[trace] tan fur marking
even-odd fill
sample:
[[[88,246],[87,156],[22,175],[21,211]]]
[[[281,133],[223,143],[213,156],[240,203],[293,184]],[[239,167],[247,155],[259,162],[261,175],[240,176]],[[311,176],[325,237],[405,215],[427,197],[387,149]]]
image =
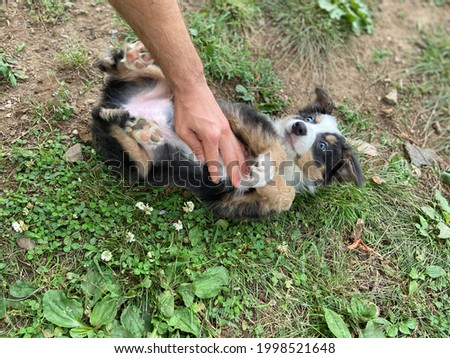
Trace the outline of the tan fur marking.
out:
[[[325,138],[328,142],[329,143],[333,145],[337,143],[337,138],[333,135],[328,135],[326,136],[325,137]]]
[[[152,165],[150,154],[142,147],[121,128],[115,125],[111,127],[110,133],[112,137],[116,139],[122,147],[123,149],[137,165],[139,170],[139,176],[145,179]]]
[[[100,111],[100,117],[106,121],[109,121],[111,118],[112,117],[119,115],[124,115],[128,113],[128,112],[122,109],[118,108],[113,109],[111,108],[106,108],[102,107]]]
[[[263,216],[277,214],[289,210],[295,197],[295,190],[292,186],[288,186],[284,178],[280,176],[276,176],[271,183],[264,187],[256,189],[253,193],[238,196],[231,194],[225,200],[223,206],[228,208],[230,212],[235,213],[231,216],[236,216],[236,212],[242,215],[246,208],[258,206],[258,212]]]
[[[315,120],[316,123],[320,123],[322,119],[322,115],[321,117],[320,115],[316,117]]]
[[[324,167],[322,166],[318,166],[314,160],[311,151],[309,151],[305,153],[297,160],[296,165],[302,170],[303,174],[309,179],[313,181],[319,180],[323,179]]]

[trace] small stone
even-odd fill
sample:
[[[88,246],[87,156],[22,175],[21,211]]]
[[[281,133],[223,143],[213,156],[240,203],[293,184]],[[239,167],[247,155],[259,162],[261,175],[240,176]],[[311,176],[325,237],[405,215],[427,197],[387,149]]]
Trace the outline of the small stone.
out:
[[[432,127],[437,135],[443,134],[442,133],[442,128],[439,122],[438,123],[437,121],[432,124]]]
[[[81,145],[78,143],[68,149],[64,155],[64,158],[71,162],[75,162],[83,160],[83,157]]]
[[[74,129],[72,132],[73,135],[78,135],[79,133],[77,129]]]
[[[397,105],[398,103],[398,94],[396,89],[394,89],[389,92],[389,93],[385,95],[382,99],[386,104],[391,105]]]
[[[16,242],[19,247],[23,249],[30,250],[34,248],[35,246],[35,244],[30,238],[26,237],[20,237],[18,238],[17,238]]]

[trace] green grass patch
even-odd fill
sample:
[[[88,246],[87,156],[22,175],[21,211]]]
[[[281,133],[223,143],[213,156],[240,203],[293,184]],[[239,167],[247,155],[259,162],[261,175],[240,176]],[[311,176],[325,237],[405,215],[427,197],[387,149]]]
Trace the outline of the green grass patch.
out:
[[[449,138],[450,125],[447,119],[450,117],[450,40],[447,33],[443,30],[426,34],[424,38],[426,45],[422,52],[417,64],[412,68],[412,72],[419,77],[423,87],[425,88],[429,95],[426,96],[425,104],[429,110],[429,122],[435,121],[439,122],[442,127],[442,131],[440,149],[445,150],[447,153],[450,149],[450,142]]]
[[[86,66],[90,65],[89,50],[87,46],[82,43],[72,41],[66,46],[62,49],[56,53],[55,58],[62,68],[65,68],[79,70],[86,67]]]
[[[32,18],[37,20],[46,23],[52,24],[63,23],[70,19],[71,15],[70,16],[69,11],[72,7],[74,5],[72,1],[64,0],[26,0],[25,3],[30,9],[29,13]]]
[[[68,85],[63,81],[59,82],[56,91],[52,95],[52,97],[44,102],[39,102],[31,101],[32,108],[31,111],[34,122],[39,123],[45,122],[51,126],[53,122],[66,121],[73,117],[76,113],[76,109],[70,102],[70,95]]]
[[[268,113],[279,111],[287,102],[281,95],[283,83],[274,70],[271,62],[263,53],[259,54],[253,51],[246,37],[242,35],[242,30],[250,26],[254,14],[258,12],[258,8],[252,3],[244,6],[243,2],[235,1],[225,1],[217,3],[212,3],[203,8],[201,12],[189,14],[189,31],[202,60],[208,77],[220,82],[228,81],[236,85],[236,98],[251,104],[263,112]]]
[[[2,282],[0,298],[0,314],[4,322],[0,335],[14,337],[131,337],[240,336],[244,334],[256,337],[330,337],[346,330],[353,336],[444,337],[450,333],[444,317],[449,304],[443,291],[448,281],[448,239],[439,238],[441,224],[449,221],[441,200],[429,206],[440,216],[429,220],[428,236],[421,234],[416,224],[420,224],[418,199],[412,193],[414,187],[398,174],[408,175],[396,161],[373,172],[386,181],[380,185],[368,180],[363,188],[350,185],[334,186],[321,190],[314,196],[299,195],[289,213],[265,221],[237,222],[215,218],[194,198],[182,191],[163,188],[130,187],[109,173],[89,147],[83,147],[84,161],[69,164],[62,156],[74,141],[57,133],[49,134],[35,130],[33,141],[18,140],[2,153],[2,166],[5,170],[4,196],[0,198],[3,239],[0,244],[0,278]],[[359,218],[364,220],[363,241],[376,252],[370,254],[346,248],[353,242],[352,233]]]

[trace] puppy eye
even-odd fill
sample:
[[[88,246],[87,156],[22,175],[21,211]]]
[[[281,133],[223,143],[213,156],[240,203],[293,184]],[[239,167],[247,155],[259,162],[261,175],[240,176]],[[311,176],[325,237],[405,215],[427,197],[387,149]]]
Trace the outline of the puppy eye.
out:
[[[311,123],[315,121],[313,117],[308,117],[303,120],[306,122],[307,122]]]
[[[319,146],[320,150],[325,151],[328,149],[329,145],[327,142],[323,141],[321,141],[320,143],[319,141]]]

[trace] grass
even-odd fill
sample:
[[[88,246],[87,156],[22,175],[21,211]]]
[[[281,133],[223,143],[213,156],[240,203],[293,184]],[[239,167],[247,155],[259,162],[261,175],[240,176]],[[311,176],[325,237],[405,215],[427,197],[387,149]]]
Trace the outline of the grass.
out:
[[[56,61],[60,64],[62,68],[66,68],[70,69],[79,70],[84,68],[90,64],[89,49],[85,44],[75,41],[71,41],[67,46],[60,51],[56,53]]]
[[[169,189],[132,188],[111,176],[88,147],[83,148],[85,161],[70,164],[61,157],[73,141],[63,136],[35,132],[40,144],[19,140],[10,148],[8,157],[3,155],[3,167],[8,168],[5,195],[2,199],[2,231],[5,235],[0,248],[3,305],[8,308],[0,335],[25,337],[44,336],[100,337],[107,336],[214,336],[225,335],[330,337],[331,332],[324,316],[325,308],[341,316],[353,336],[367,336],[375,333],[390,336],[444,336],[449,334],[443,315],[436,305],[448,305],[442,291],[448,282],[448,276],[429,277],[429,267],[447,268],[448,250],[432,228],[435,223],[430,221],[429,236],[420,235],[411,218],[418,218],[418,199],[412,194],[413,186],[398,181],[400,166],[394,165],[375,172],[387,182],[379,185],[369,181],[363,189],[348,185],[325,189],[316,196],[299,196],[290,212],[267,222],[238,223],[215,218],[197,201],[188,195]],[[376,254],[347,250],[357,218],[365,221],[364,242],[375,250]],[[17,249],[16,241],[23,237],[35,245],[32,250]],[[147,203],[154,209],[147,214],[135,206],[137,202]],[[417,289],[410,295],[407,289],[413,280],[417,281]],[[376,305],[378,315],[360,313]],[[188,201],[194,201],[193,211],[183,209]],[[106,306],[111,308],[109,315],[103,312]],[[417,272],[417,278],[411,279],[411,272]],[[137,326],[129,323],[137,318]],[[183,324],[187,318],[191,325]]]
[[[30,16],[35,19],[41,21],[45,23],[52,24],[63,23],[69,20],[71,16],[68,12],[73,5],[73,1],[63,0],[26,0],[25,3],[30,9]]]
[[[31,111],[34,123],[45,122],[50,125],[51,128],[52,123],[69,120],[75,115],[76,109],[70,102],[70,95],[68,85],[64,81],[60,81],[58,86],[52,97],[44,102],[31,101],[32,108]]]
[[[442,129],[440,145],[440,149],[448,153],[450,150],[450,140],[447,138],[450,130],[450,124],[448,120],[450,116],[450,86],[448,85],[450,82],[450,41],[447,34],[442,29],[433,33],[425,34],[425,40],[426,46],[416,64],[412,69],[413,73],[418,76],[423,88],[425,88],[430,95],[426,97],[426,106],[429,111],[429,119],[426,126],[429,127],[433,121],[439,122]]]
[[[398,152],[378,166],[362,156],[366,184],[359,188],[349,184],[324,188],[314,196],[298,195],[290,211],[277,217],[262,221],[238,222],[216,218],[197,200],[185,192],[174,189],[130,186],[110,174],[90,147],[82,145],[84,160],[72,164],[62,158],[67,149],[79,140],[62,135],[56,127],[63,127],[75,114],[68,85],[60,81],[49,101],[34,104],[34,125],[21,137],[3,144],[0,150],[0,163],[3,193],[0,197],[0,337],[325,337],[341,336],[366,337],[450,337],[448,320],[449,250],[447,232],[450,220],[450,209],[438,191],[432,198],[424,198],[411,164]],[[265,81],[277,83],[270,66],[262,68],[261,59],[242,34],[251,31],[252,18],[262,16],[257,2],[221,1],[211,5],[214,17],[202,12],[191,14],[190,33],[202,51],[211,45],[211,51],[203,59],[207,65],[209,79],[236,88],[236,96],[248,96],[247,102],[262,106],[280,102],[271,95],[264,96]],[[356,137],[372,128],[373,116],[345,101],[338,111],[343,120],[346,134]],[[361,238],[371,251],[349,247],[354,241],[358,219],[364,220]],[[386,133],[383,144],[394,140]],[[242,49],[238,62],[234,48]],[[80,61],[76,59],[68,68],[75,68]],[[376,176],[384,181],[378,184],[371,178]]]

